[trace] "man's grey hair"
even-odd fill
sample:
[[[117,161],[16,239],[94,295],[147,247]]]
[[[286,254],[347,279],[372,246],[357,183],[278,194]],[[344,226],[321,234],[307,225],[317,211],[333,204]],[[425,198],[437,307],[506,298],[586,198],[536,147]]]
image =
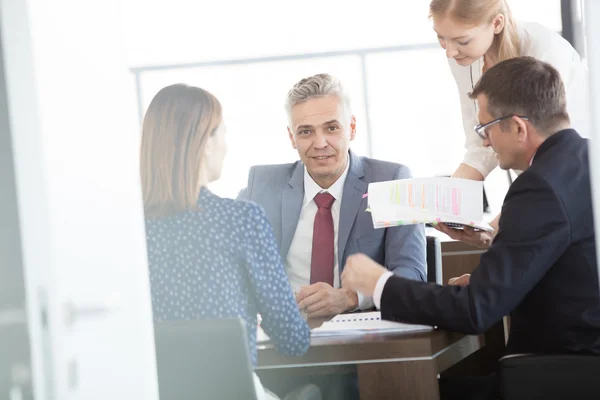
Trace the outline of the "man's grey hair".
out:
[[[328,74],[318,74],[313,76],[305,78],[296,83],[288,93],[285,104],[285,108],[288,115],[288,121],[291,121],[291,114],[292,108],[296,105],[307,101],[311,99],[330,96],[336,96],[344,106],[348,119],[351,115],[350,99],[339,80],[333,76]]]

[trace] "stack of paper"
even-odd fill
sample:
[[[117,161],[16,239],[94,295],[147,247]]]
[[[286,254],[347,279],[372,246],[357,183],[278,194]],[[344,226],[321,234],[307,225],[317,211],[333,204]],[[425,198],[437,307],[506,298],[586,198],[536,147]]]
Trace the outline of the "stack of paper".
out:
[[[375,312],[346,314],[342,314],[338,315],[331,320],[324,323],[319,327],[312,329],[311,336],[325,336],[349,334],[360,334],[378,332],[407,332],[428,331],[433,329],[433,327],[424,325],[416,325],[382,320],[380,312]]]
[[[425,223],[445,223],[454,228],[469,226],[482,230],[492,232],[493,228],[483,220],[483,182],[457,178],[416,178],[370,183],[368,189],[369,210],[372,215],[373,223],[375,228],[383,228],[392,226]]]

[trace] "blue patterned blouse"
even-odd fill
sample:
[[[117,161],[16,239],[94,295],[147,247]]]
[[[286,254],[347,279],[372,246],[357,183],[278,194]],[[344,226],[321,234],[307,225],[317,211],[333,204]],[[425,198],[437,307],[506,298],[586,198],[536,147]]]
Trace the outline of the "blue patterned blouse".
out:
[[[278,350],[289,355],[301,355],[309,348],[310,332],[297,307],[278,249],[271,227],[262,208],[253,203],[221,198],[204,188],[200,192],[197,210],[146,220],[146,233],[154,320],[199,319],[241,317],[245,322],[253,364],[256,365],[256,345],[257,313],[261,313],[262,321],[261,325]]]

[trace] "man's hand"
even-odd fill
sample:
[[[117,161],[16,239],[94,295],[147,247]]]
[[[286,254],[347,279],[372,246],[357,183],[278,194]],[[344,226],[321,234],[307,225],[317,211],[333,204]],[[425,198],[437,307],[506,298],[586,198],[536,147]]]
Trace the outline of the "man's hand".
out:
[[[356,292],[345,288],[337,289],[324,282],[319,282],[308,286],[302,287],[296,296],[296,301],[300,309],[307,313],[308,318],[331,316],[339,314],[358,307],[358,297]]]
[[[465,226],[463,230],[450,228],[446,224],[440,223],[434,226],[436,229],[446,234],[455,240],[461,241],[475,247],[482,248],[488,248],[491,244],[493,237],[490,233],[483,231],[477,231],[471,227]]]
[[[448,283],[449,285],[453,285],[457,286],[464,287],[468,285],[470,280],[470,274],[464,274],[463,276],[451,278]]]
[[[348,258],[342,274],[341,276],[342,286],[350,290],[358,291],[367,296],[373,296],[373,293],[378,280],[387,270],[364,254],[354,254]]]

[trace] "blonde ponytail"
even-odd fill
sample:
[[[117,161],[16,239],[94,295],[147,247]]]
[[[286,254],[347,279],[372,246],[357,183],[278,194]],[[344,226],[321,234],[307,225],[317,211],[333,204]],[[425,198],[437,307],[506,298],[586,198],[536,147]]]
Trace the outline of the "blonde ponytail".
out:
[[[499,13],[503,14],[505,22],[503,30],[497,35],[495,40],[498,40],[498,62],[521,56],[520,38],[517,29],[516,23],[509,7],[505,0],[500,0],[501,6]]]

